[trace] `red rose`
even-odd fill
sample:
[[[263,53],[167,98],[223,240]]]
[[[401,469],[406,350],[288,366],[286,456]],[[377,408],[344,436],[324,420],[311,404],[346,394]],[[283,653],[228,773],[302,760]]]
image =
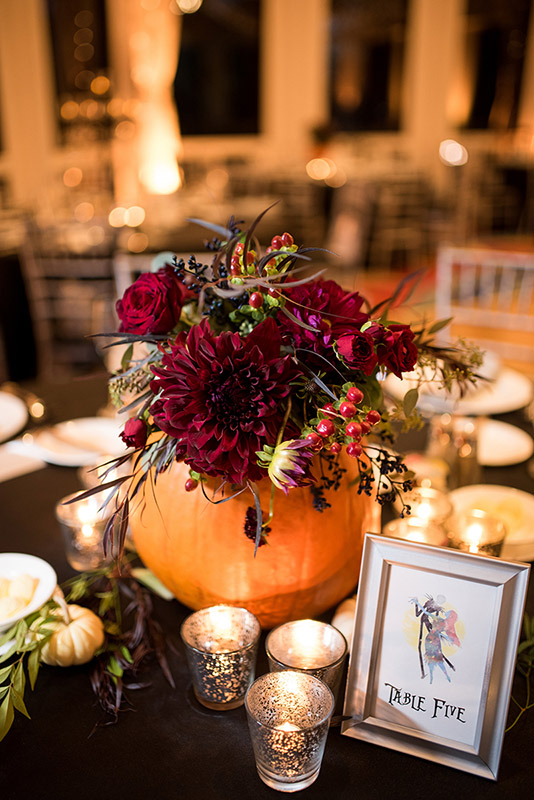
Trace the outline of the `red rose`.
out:
[[[126,421],[124,429],[120,436],[127,446],[127,447],[140,448],[145,445],[147,437],[147,429],[146,424],[143,420],[136,418],[131,418]]]
[[[167,265],[156,273],[143,273],[125,292],[122,299],[118,300],[116,306],[118,316],[121,321],[120,332],[139,334],[162,334],[170,332],[178,322],[183,304],[187,294],[187,289],[179,279],[171,266]]]
[[[347,365],[352,368],[360,370],[368,376],[372,374],[378,362],[377,357],[374,351],[374,340],[372,335],[366,332],[357,331],[350,334],[345,334],[338,339],[336,345],[337,351]]]
[[[380,325],[373,325],[368,330],[378,343],[377,352],[378,362],[392,371],[397,377],[402,378],[402,372],[407,372],[413,369],[417,361],[418,351],[414,341],[414,333],[408,325],[398,324],[393,324],[386,328]]]

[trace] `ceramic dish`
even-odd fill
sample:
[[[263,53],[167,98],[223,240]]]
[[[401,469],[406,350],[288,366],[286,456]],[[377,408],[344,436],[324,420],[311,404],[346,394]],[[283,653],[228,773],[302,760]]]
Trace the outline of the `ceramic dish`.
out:
[[[453,504],[456,513],[462,513],[476,508],[486,512],[500,519],[506,524],[507,534],[501,555],[503,559],[526,561],[534,560],[534,527],[532,523],[534,519],[534,495],[511,487],[495,485],[474,485],[462,487],[451,492],[449,497]]]
[[[81,467],[95,464],[99,455],[114,456],[124,455],[127,451],[123,441],[118,437],[126,420],[113,417],[86,417],[67,421],[49,428],[37,430],[22,438],[28,452],[50,463],[62,466]]]
[[[0,442],[5,441],[19,432],[24,426],[28,418],[28,413],[26,405],[20,398],[6,392],[0,391]]]
[[[30,602],[20,611],[6,618],[0,620],[0,632],[8,629],[15,623],[38,609],[51,598],[57,583],[57,577],[55,571],[49,563],[38,557],[29,554],[17,553],[0,553],[0,578],[12,580],[21,575],[27,574],[38,580]]]
[[[478,462],[484,466],[505,466],[523,462],[532,456],[534,449],[534,441],[528,433],[517,427],[503,422],[491,419],[480,420],[480,426],[478,440]]]
[[[433,414],[449,412],[464,415],[473,415],[480,416],[507,413],[527,406],[532,398],[532,385],[527,376],[504,366],[498,373],[494,381],[485,383],[480,382],[471,388],[463,398],[448,394],[443,389],[432,383],[421,385],[418,407],[422,412]],[[407,373],[402,380],[391,374],[387,378],[384,384],[385,391],[396,399],[401,399],[407,390],[416,386],[417,382],[415,373]]]

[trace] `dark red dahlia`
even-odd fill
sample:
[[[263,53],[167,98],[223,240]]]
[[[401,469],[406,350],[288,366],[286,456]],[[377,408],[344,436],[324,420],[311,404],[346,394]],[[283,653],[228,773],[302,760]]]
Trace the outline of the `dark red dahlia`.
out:
[[[290,319],[282,313],[277,316],[284,340],[289,339],[298,347],[309,349],[323,355],[330,349],[333,343],[340,335],[358,330],[368,320],[368,315],[360,310],[364,299],[356,292],[349,293],[344,290],[334,281],[320,279],[283,292],[289,300],[287,307],[295,317],[317,330],[309,331]]]
[[[187,464],[200,473],[223,476],[231,483],[243,484],[246,479],[259,480],[267,473],[256,464],[256,453],[266,444],[274,444],[286,409],[282,400],[290,394],[290,382],[298,373],[290,357],[280,357],[281,338],[275,322],[270,317],[261,323],[244,339],[236,333],[224,332],[217,336],[212,333],[206,320],[191,329],[187,337],[180,335],[169,353],[164,356],[161,368],[153,368],[155,377],[150,387],[158,397],[150,409],[156,423],[164,432],[178,439]]]

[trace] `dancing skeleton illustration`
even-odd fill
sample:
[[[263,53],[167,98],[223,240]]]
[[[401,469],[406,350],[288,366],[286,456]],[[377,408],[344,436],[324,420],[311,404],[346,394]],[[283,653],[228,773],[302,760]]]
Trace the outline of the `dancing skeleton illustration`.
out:
[[[434,669],[437,665],[442,671],[449,683],[451,679],[445,665],[449,666],[455,672],[455,667],[443,652],[442,645],[444,641],[459,647],[460,643],[455,627],[458,616],[456,611],[452,610],[445,611],[443,607],[446,599],[443,595],[438,595],[435,600],[432,596],[427,594],[425,604],[421,605],[416,597],[409,599],[414,605],[416,617],[420,619],[419,629],[418,650],[421,673],[421,679],[426,677],[424,662],[427,664],[432,685]],[[422,651],[423,635],[426,627],[426,635],[424,641],[424,659]]]

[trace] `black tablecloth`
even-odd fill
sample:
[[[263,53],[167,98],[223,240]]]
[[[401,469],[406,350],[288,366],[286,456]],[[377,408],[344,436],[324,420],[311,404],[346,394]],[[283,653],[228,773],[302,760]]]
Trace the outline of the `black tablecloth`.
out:
[[[177,687],[173,691],[155,664],[146,665],[141,678],[151,682],[149,688],[130,693],[132,708],[121,713],[118,724],[99,728],[90,736],[97,721],[105,721],[91,691],[88,666],[65,669],[42,667],[34,694],[27,690],[27,706],[32,720],[18,715],[11,730],[0,746],[0,796],[1,800],[118,798],[141,800],[152,796],[161,800],[202,798],[273,798],[279,795],[264,785],[257,776],[244,708],[222,713],[202,709],[193,697],[185,657],[178,635],[180,624],[189,611],[178,603],[155,599],[155,612],[166,633],[176,634],[178,650],[168,656]],[[499,777],[496,783],[416,758],[342,736],[338,727],[331,729],[319,778],[304,794],[307,798],[433,798],[516,798],[534,789],[534,760],[531,753],[534,736],[534,709],[505,737]],[[54,517],[54,505],[60,497],[80,487],[75,469],[51,466],[0,485],[1,522],[0,550],[27,552],[43,557],[54,566],[61,581],[73,574],[64,557],[60,532]],[[53,421],[93,413],[107,401],[104,380],[81,380],[45,391]],[[484,482],[511,484],[529,490],[526,465],[506,469],[485,470]],[[262,641],[256,674],[268,671]],[[531,584],[528,605],[531,614],[534,610],[534,592]],[[522,696],[523,684],[516,679],[517,697]]]

